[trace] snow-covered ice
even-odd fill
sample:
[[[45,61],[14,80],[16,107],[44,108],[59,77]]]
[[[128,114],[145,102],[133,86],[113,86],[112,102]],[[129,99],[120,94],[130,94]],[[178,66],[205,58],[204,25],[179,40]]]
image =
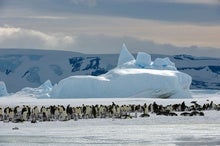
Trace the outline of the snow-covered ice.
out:
[[[165,117],[157,118],[155,117],[150,119],[133,119],[129,120],[95,119],[75,121],[59,122],[45,122],[33,124],[29,123],[14,124],[4,123],[0,124],[1,131],[0,132],[0,145],[18,145],[16,146],[25,145],[93,145],[97,144],[106,145],[189,145],[193,146],[198,145],[220,145],[220,125],[215,123],[216,124],[202,123],[195,123],[187,124],[183,123],[167,124],[174,119]],[[157,123],[153,124],[153,122],[158,120],[162,123],[159,124]],[[188,120],[182,117],[177,121],[183,120],[187,121]],[[19,130],[12,130],[13,127],[19,127]],[[198,122],[201,118],[197,118]]]

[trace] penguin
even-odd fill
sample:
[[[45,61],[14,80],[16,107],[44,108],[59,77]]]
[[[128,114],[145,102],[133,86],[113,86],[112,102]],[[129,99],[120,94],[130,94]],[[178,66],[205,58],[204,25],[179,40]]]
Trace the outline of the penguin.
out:
[[[82,114],[81,109],[80,107],[76,107],[75,110],[75,112],[76,116],[75,116],[78,120],[78,118],[81,119],[82,118]]]
[[[49,107],[51,116],[53,116],[55,111],[54,105],[52,106],[51,104]]]
[[[85,116],[86,112],[86,107],[83,103],[82,107],[82,111],[83,117]]]
[[[1,106],[0,108],[0,121],[4,120],[3,119],[3,112]]]
[[[66,111],[64,110],[60,113],[59,120],[60,121],[67,121],[68,120]]]
[[[210,110],[214,109],[214,105],[212,100],[209,105],[209,110]]]
[[[46,112],[43,112],[42,115],[42,119],[43,121],[47,121],[47,117]]]
[[[83,118],[87,119],[90,118],[91,110],[90,106],[88,105],[87,105],[83,107]]]
[[[53,107],[55,108],[54,111],[53,120],[58,120],[59,116],[59,111],[58,107]]]
[[[28,111],[26,107],[25,106],[22,110],[21,115],[22,115],[22,119],[23,121],[27,121],[28,119]]]
[[[156,102],[153,102],[153,106],[152,104],[153,108],[153,111],[151,111],[157,113],[158,111],[158,106]]]
[[[105,113],[104,106],[102,105],[100,105],[99,110],[99,115],[102,119],[103,118],[105,117]]]
[[[97,112],[95,106],[92,105],[92,116],[93,118],[97,118]]]
[[[17,106],[15,107],[14,108],[14,114],[17,115],[18,115],[19,109],[21,107]]]
[[[184,100],[181,105],[181,111],[185,111],[186,107]]]
[[[14,112],[10,107],[9,109],[9,121],[13,121],[14,119]]]
[[[9,122],[9,109],[11,108],[7,107],[4,109],[4,113],[3,120],[5,122]]]
[[[37,106],[35,106],[32,110],[32,118],[36,119],[37,120],[38,120],[39,110]]]
[[[69,104],[66,109],[66,112],[68,116],[68,119],[72,119],[73,117],[73,109],[72,106],[71,108]]]

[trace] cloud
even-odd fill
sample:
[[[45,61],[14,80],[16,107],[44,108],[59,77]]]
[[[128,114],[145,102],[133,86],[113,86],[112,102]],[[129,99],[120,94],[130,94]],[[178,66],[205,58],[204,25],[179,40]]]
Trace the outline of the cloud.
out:
[[[219,57],[220,57],[220,48],[204,47],[193,46],[185,47],[178,47],[174,45],[170,44],[160,44],[150,40],[144,39],[140,39],[133,37],[123,36],[125,37],[120,37],[101,35],[81,35],[77,37],[76,38],[74,45],[74,50],[79,52],[95,54],[118,53],[120,52],[121,47],[123,43],[125,43],[130,51],[134,53],[136,53],[140,51],[146,52],[152,54],[163,54],[168,55],[187,54],[197,56]]]
[[[195,46],[185,47],[178,47],[174,45],[166,43],[167,44],[159,43],[155,42],[148,39],[143,39],[136,37],[126,36],[115,36],[97,34],[95,35],[84,34],[86,35],[79,34],[72,36],[61,34],[55,34],[45,33],[37,30],[20,28],[16,27],[5,26],[0,28],[0,48],[15,48],[34,49],[38,49],[65,50],[85,53],[96,54],[106,54],[119,53],[121,48],[121,44],[125,43],[131,52],[136,53],[139,51],[143,51],[152,54],[164,54],[168,55],[183,54],[189,54],[197,56],[201,56],[220,57],[220,48],[202,47]]]
[[[43,15],[57,16],[78,15],[76,14],[92,15],[113,16],[120,17],[135,18],[144,19],[159,20],[173,22],[180,22],[182,23],[187,22],[201,24],[220,24],[219,14],[220,14],[219,0],[19,0],[4,0],[4,5],[0,11],[3,11],[0,16],[11,17],[29,16],[35,14],[45,16]]]
[[[72,2],[76,5],[83,6],[93,7],[96,6],[97,2],[96,0],[69,0]]]
[[[0,27],[0,47],[3,48],[30,48],[49,49],[65,49],[66,47],[68,48],[74,44],[74,38],[70,36],[67,36],[59,34],[47,34],[39,31],[27,29],[18,28],[14,27]]]

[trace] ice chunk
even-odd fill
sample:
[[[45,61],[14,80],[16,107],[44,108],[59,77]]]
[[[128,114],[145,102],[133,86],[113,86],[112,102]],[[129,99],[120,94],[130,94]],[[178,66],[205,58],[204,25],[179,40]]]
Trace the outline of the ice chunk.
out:
[[[167,57],[165,58],[156,58],[154,62],[153,63],[153,68],[158,69],[162,69],[173,70],[177,70],[174,63],[170,61],[171,60]]]
[[[121,52],[119,56],[118,63],[117,67],[118,66],[119,67],[126,63],[130,62],[135,60],[134,56],[129,52],[125,44],[123,44]]]
[[[50,80],[45,81],[41,86],[38,87],[45,90],[51,90],[49,89],[53,88],[53,86]]]
[[[49,93],[50,93],[53,87],[50,80],[45,81],[41,86],[40,86],[36,88],[32,88],[28,87],[23,88],[22,90],[17,92],[16,94],[18,95],[27,96],[35,97],[39,98],[50,97]]]
[[[0,96],[4,96],[8,95],[7,89],[5,83],[2,81],[0,81]]]
[[[148,54],[144,52],[138,52],[136,60],[136,64],[138,67],[145,68],[146,66],[150,66],[151,64],[151,56]]]

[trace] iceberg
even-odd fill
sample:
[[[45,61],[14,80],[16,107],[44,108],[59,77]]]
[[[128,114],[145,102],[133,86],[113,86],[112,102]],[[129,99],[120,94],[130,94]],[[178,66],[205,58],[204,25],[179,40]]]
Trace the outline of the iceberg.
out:
[[[177,70],[174,63],[170,61],[171,60],[167,57],[165,58],[159,58],[155,59],[155,61],[153,63],[153,68],[158,69],[164,69],[173,70]]]
[[[118,66],[105,74],[98,76],[71,76],[62,80],[57,84],[53,87],[50,93],[50,97],[55,98],[99,98],[132,97],[138,97],[161,98],[190,98],[191,96],[189,89],[192,79],[190,75],[177,71],[174,63],[169,60],[169,58],[158,58],[153,62],[151,61],[151,57],[149,54],[142,52],[138,52],[136,59],[134,57],[128,50],[124,44],[123,44],[121,53],[120,53],[118,61]]]
[[[136,60],[136,65],[142,68],[149,68],[151,65],[152,64],[151,57],[150,55],[144,52],[138,52]]]
[[[135,60],[135,58],[133,56],[128,50],[125,44],[123,44],[121,52],[119,56],[118,62],[117,66],[120,67],[125,66],[123,65],[131,63],[132,66],[134,64],[132,62],[136,61]]]
[[[0,81],[0,97],[3,96],[7,96],[8,94],[6,86],[4,82],[2,81]]]
[[[41,98],[50,97],[49,93],[50,93],[53,87],[53,86],[50,80],[48,80],[43,83],[43,84],[36,88],[26,87],[15,93],[13,96],[25,96],[32,97]]]

